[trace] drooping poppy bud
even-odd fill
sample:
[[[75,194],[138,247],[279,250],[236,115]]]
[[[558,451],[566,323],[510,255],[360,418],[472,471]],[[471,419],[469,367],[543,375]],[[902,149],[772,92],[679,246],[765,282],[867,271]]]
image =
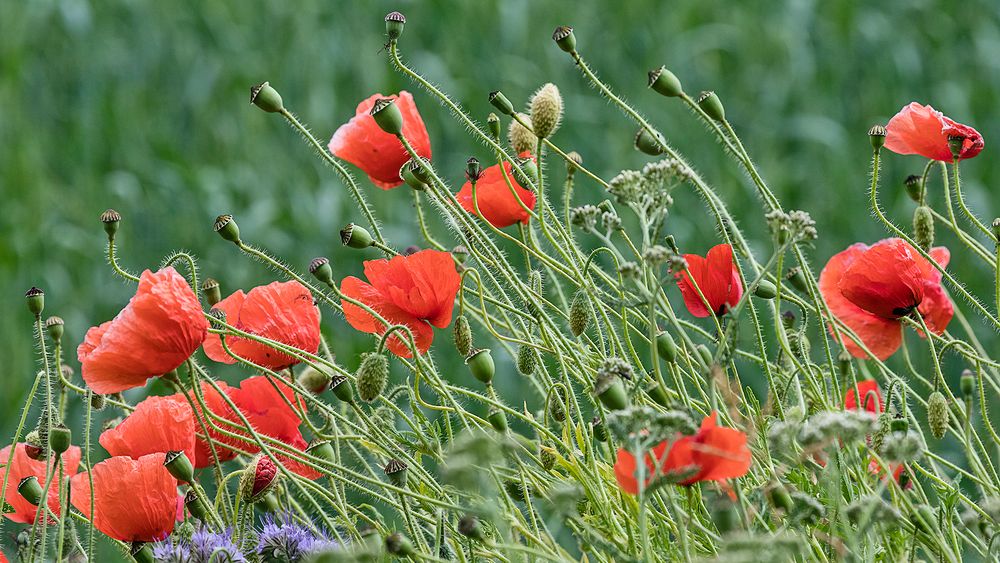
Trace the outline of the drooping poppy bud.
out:
[[[668,97],[676,97],[683,94],[683,90],[679,79],[669,70],[664,65],[648,72],[648,87],[661,94]]]
[[[656,344],[659,355],[665,362],[672,363],[676,360],[677,350],[675,342],[671,335],[666,331],[660,331],[656,337]]]
[[[472,337],[470,324],[466,316],[463,314],[456,317],[453,329],[453,334],[455,346],[457,350],[462,357],[466,357],[470,355],[472,350]]]
[[[561,121],[563,110],[563,102],[558,87],[551,83],[547,83],[538,89],[530,99],[530,110],[532,129],[539,138],[548,138],[557,130]]]
[[[919,175],[909,175],[904,181],[904,186],[908,195],[913,201],[918,202],[920,201],[922,186],[922,177]]]
[[[239,228],[232,215],[226,214],[217,217],[213,226],[214,230],[224,239],[239,245],[241,244]]]
[[[535,352],[531,347],[521,344],[518,348],[516,363],[516,367],[521,374],[527,376],[533,374],[537,365],[537,357]]]
[[[383,354],[372,352],[364,355],[355,376],[355,380],[357,384],[360,397],[367,402],[372,402],[384,391],[388,378],[388,358]]]
[[[495,365],[489,349],[481,349],[473,352],[466,359],[466,364],[474,377],[487,385],[491,384],[495,371]]]
[[[537,138],[535,134],[525,126],[521,124],[521,121],[528,121],[529,117],[521,112],[515,115],[520,119],[515,119],[511,120],[508,131],[508,141],[513,151],[518,154],[535,151],[537,143]]]
[[[935,391],[929,397],[927,403],[928,426],[933,436],[938,439],[943,438],[947,432],[950,418],[948,401],[941,392]]]
[[[503,433],[508,429],[508,425],[506,415],[502,410],[493,407],[486,418],[495,431]]]

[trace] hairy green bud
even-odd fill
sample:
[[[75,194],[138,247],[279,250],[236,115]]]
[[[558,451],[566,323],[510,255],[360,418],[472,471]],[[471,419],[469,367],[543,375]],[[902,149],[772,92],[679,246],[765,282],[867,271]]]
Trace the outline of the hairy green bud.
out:
[[[941,392],[935,391],[928,398],[927,406],[928,426],[933,436],[938,439],[942,439],[947,432],[950,418],[947,399]]]
[[[574,336],[578,337],[585,332],[589,325],[591,320],[591,311],[588,298],[586,291],[581,289],[575,293],[571,302],[569,313],[569,327],[571,332]]]
[[[365,402],[372,402],[383,392],[386,386],[388,378],[388,360],[386,356],[378,353],[372,352],[364,355],[355,376],[359,395]]]
[[[516,362],[517,370],[523,375],[531,375],[535,370],[537,366],[537,356],[535,350],[529,346],[522,345],[518,347]]]
[[[929,207],[925,205],[921,205],[914,210],[913,221],[913,238],[918,247],[926,251],[930,250],[934,242],[934,221],[933,216]]]
[[[546,83],[535,92],[530,101],[530,112],[532,128],[539,138],[549,138],[559,127],[563,112],[563,101],[558,87],[551,83]]]
[[[472,337],[470,324],[466,316],[463,314],[456,317],[453,329],[453,336],[456,349],[462,357],[468,357],[472,351]]]

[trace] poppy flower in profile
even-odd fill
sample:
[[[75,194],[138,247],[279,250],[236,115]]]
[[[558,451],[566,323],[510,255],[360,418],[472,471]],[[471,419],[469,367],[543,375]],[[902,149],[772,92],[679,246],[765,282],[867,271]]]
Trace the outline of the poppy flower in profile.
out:
[[[884,410],[884,404],[878,384],[875,380],[870,379],[857,382],[856,386],[850,386],[846,392],[844,398],[844,406],[845,410],[858,410],[859,404],[857,397],[860,395],[863,402],[865,411],[878,415]]]
[[[377,100],[385,98],[393,99],[403,118],[402,134],[420,157],[431,159],[431,147],[428,133],[411,94],[402,90],[398,95],[385,96],[376,93],[360,103],[357,107],[355,116],[347,123],[338,128],[328,144],[328,148],[332,154],[361,168],[375,185],[384,190],[395,188],[404,183],[399,174],[400,168],[411,158],[397,137],[381,129],[369,113]]]
[[[924,106],[915,102],[911,102],[892,118],[886,126],[887,134],[884,147],[896,153],[904,155],[917,154],[929,159],[949,162],[954,159],[949,143],[949,137],[957,137],[962,139],[962,146],[958,154],[958,159],[968,159],[977,156],[984,147],[984,141],[980,133],[973,128],[956,122],[930,106]]]
[[[77,350],[84,381],[96,394],[109,394],[144,385],[147,379],[170,372],[187,360],[205,339],[208,327],[198,299],[184,278],[172,268],[168,267],[154,273],[146,270],[141,275],[137,291],[126,307],[112,320],[89,329]]]
[[[639,490],[638,471],[635,455],[624,449],[618,449],[614,471],[616,479],[623,491],[632,495],[637,495]],[[649,486],[656,475],[657,468],[662,467],[665,459],[669,442],[665,441],[657,445],[646,453],[645,459],[646,467],[645,471],[644,488]]]
[[[717,426],[716,413],[712,412],[709,416],[705,417],[697,433],[693,435],[680,438],[672,446],[665,462],[663,470],[666,474],[684,475],[688,471],[695,471],[692,475],[679,482],[682,486],[704,481],[721,481],[746,475],[753,460],[748,446],[746,433],[735,429]]]
[[[428,350],[433,339],[433,327],[446,328],[451,323],[453,306],[461,281],[450,253],[429,249],[409,255],[363,262],[367,282],[353,276],[343,279],[340,289],[343,295],[365,304],[384,318],[388,323],[406,325],[412,332],[418,352],[422,354]],[[359,331],[383,335],[388,327],[362,308],[342,299],[344,315],[349,324]],[[411,357],[411,351],[402,337],[395,333],[387,340],[388,349],[400,357]]]
[[[692,254],[684,254],[687,265],[687,269],[676,274],[678,285],[688,311],[695,317],[707,317],[711,314],[721,316],[738,303],[743,294],[743,286],[734,260],[732,247],[728,244],[721,244],[711,248],[705,257]],[[705,301],[710,305],[711,309],[706,308]],[[692,279],[698,288],[697,290],[692,283]]]
[[[165,454],[147,454],[136,459],[122,456],[115,456],[94,465],[91,471],[94,486],[92,491],[87,473],[80,473],[71,478],[72,505],[86,517],[91,518],[90,507],[92,494],[95,508],[93,516],[94,525],[98,530],[112,538],[126,542],[149,542],[162,540],[170,534],[174,527],[177,508],[177,482],[164,466]]]
[[[918,311],[932,332],[939,334],[943,332],[952,318],[954,310],[941,285],[942,274],[905,241],[897,238],[890,238],[870,246],[858,242],[832,257],[819,276],[819,289],[832,313],[855,333],[876,358],[883,360],[892,355],[902,343],[901,318]],[[831,334],[840,341],[853,356],[863,358],[868,356],[861,348],[831,325]],[[935,247],[928,253],[941,268],[947,266],[951,255],[945,247]]]
[[[33,476],[37,478],[40,485],[44,488],[46,482],[47,468],[47,460],[35,460],[28,456],[25,443],[18,443],[15,447],[14,454],[9,466],[9,476],[3,499],[14,510],[3,515],[15,522],[27,524],[34,523],[37,512],[37,506],[31,504],[18,493],[18,486],[22,479]],[[68,476],[76,475],[81,458],[81,449],[76,446],[71,446],[62,456],[65,471]],[[59,487],[58,481],[50,487],[48,494],[48,506],[53,513],[60,514]],[[0,450],[0,464],[6,464],[11,452],[11,445]]]
[[[123,456],[135,458],[154,453],[166,453],[172,451],[183,451],[192,462],[195,460],[195,440],[196,422],[190,406],[183,397],[177,395],[164,397],[157,396],[149,397],[137,404],[134,411],[115,427],[105,431],[100,435],[99,442],[112,456]]]
[[[251,289],[249,294],[239,290],[216,304],[215,308],[225,311],[228,324],[242,331],[276,341],[309,353],[314,353],[318,350],[320,337],[320,317],[310,291],[297,281],[277,282]],[[232,353],[255,364],[274,370],[281,369],[299,363],[298,359],[250,339],[229,335],[226,339],[226,344]],[[218,362],[230,364],[238,361],[223,349],[220,335],[210,333],[203,344],[207,357]]]
[[[471,182],[466,182],[456,196],[458,202],[467,212],[477,215],[476,208],[477,204],[482,217],[495,227],[502,228],[518,223],[528,224],[530,215],[526,209],[533,209],[536,202],[535,193],[522,187],[516,180],[510,162],[504,160],[502,169],[499,164],[485,168],[476,184],[476,197],[474,202]],[[530,153],[522,153],[520,157],[528,157]]]

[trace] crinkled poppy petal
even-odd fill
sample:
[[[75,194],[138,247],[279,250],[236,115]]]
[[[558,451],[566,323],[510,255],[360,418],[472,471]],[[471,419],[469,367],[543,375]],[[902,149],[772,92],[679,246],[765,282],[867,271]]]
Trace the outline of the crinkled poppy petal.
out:
[[[862,309],[882,318],[894,320],[907,315],[922,302],[924,295],[926,265],[914,248],[901,239],[893,238],[881,241],[859,254],[845,270],[839,284],[840,290],[844,297]]]
[[[930,106],[924,106],[916,102],[911,102],[897,113],[889,122],[886,127],[887,134],[884,147],[898,154],[906,155],[915,154],[930,159],[942,161],[952,161],[952,156],[947,140],[947,135],[944,131],[945,125],[942,114]]]
[[[246,299],[246,295],[242,290],[238,290],[217,303],[213,308],[220,310],[226,314],[227,323],[235,325],[240,316],[240,312]],[[227,353],[222,345],[220,335],[209,333],[206,338],[203,344],[203,349],[206,355],[214,361],[227,364],[233,364],[238,361]],[[232,337],[227,336],[227,344],[232,346]]]
[[[883,360],[892,355],[902,343],[902,330],[899,322],[878,317],[862,309],[843,296],[839,287],[844,272],[868,247],[860,242],[832,257],[822,271],[818,283],[821,295],[834,316],[854,332],[876,358]],[[849,337],[831,323],[829,328],[831,335],[843,344],[852,356],[864,359],[869,355]]]
[[[965,159],[972,158],[978,155],[984,149],[984,140],[980,133],[975,129],[970,126],[958,123],[944,115],[943,117],[943,132],[947,138],[954,136],[963,138],[962,147],[959,153],[959,159]]]
[[[924,300],[918,308],[919,312],[930,331],[936,334],[940,334],[944,332],[951,320],[954,314],[954,307],[952,301],[948,298],[940,284],[936,282],[925,287],[925,293]],[[922,335],[922,331],[917,331]]]
[[[398,171],[410,158],[400,141],[394,136],[381,130],[369,113],[375,102],[379,99],[388,97],[394,100],[403,117],[403,135],[421,157],[431,158],[430,140],[424,123],[409,92],[402,91],[397,95],[386,96],[375,94],[360,103],[356,110],[356,115],[347,123],[338,128],[327,146],[332,154],[361,168],[375,185],[386,191],[403,184]]]
[[[77,474],[71,479],[72,505],[89,518],[92,492],[95,507],[93,519],[96,528],[112,538],[126,542],[149,542],[162,540],[172,532],[175,523],[177,491],[176,481],[163,465],[165,454],[149,454],[136,459],[120,456],[110,458],[95,465],[91,471],[93,479],[93,492],[86,473]]]
[[[852,385],[846,391],[844,397],[844,408],[847,410],[854,410],[858,409],[858,396],[862,397],[865,410],[874,414],[880,414],[884,408],[884,403],[877,381],[868,379],[858,382],[856,387]]]
[[[406,325],[413,335],[415,346],[420,354],[425,353],[429,348],[433,339],[433,328],[426,322],[401,309],[383,295],[373,286],[355,277],[346,277],[341,284],[341,292],[344,296],[365,304],[384,318],[388,323]],[[346,320],[355,329],[363,332],[382,335],[388,327],[362,308],[343,299],[342,306]],[[394,333],[387,341],[388,349],[400,357],[409,358],[412,354],[408,346],[398,333]]]
[[[113,456],[124,456],[136,458],[153,453],[166,453],[172,451],[184,451],[190,460],[195,461],[195,418],[190,406],[184,399],[173,396],[163,397],[154,396],[146,399],[137,404],[135,410],[114,428],[104,431],[99,438],[100,444]]]
[[[743,287],[739,276],[739,272],[734,260],[732,247],[728,244],[720,244],[709,250],[706,257],[712,277],[716,280],[711,284],[726,288],[725,293],[720,300],[727,308],[735,307],[743,293]],[[719,312],[723,312],[721,305],[715,309]]]
[[[83,379],[94,392],[104,394],[117,392],[144,385],[147,379],[167,373],[181,365],[204,341],[208,326],[197,297],[185,280],[172,268],[168,267],[154,273],[147,270],[142,273],[136,293],[125,308],[113,320],[88,330],[83,343],[77,348]]]
[[[9,476],[3,498],[13,511],[3,515],[15,522],[27,524],[34,523],[38,508],[27,501],[17,491],[18,485],[22,479],[31,476],[36,477],[40,485],[44,488],[46,481],[48,461],[42,460],[34,460],[27,455],[25,443],[17,443],[14,451],[14,455],[10,462],[9,469]],[[81,448],[72,445],[62,456],[67,477],[77,474],[81,458]],[[59,483],[57,482],[50,487],[48,495],[48,506],[56,514],[60,513],[59,490]],[[6,464],[11,452],[11,446],[6,446],[0,452],[0,464]]]
[[[701,468],[697,476],[699,481],[716,481],[733,478],[740,477],[747,473],[752,462],[751,452],[747,446],[747,435],[737,429],[717,427],[702,432],[692,446],[692,453],[695,464]]]
[[[712,248],[705,258],[692,254],[684,255],[688,268],[677,275],[678,286],[688,310],[694,317],[707,317],[710,313],[721,315],[730,307],[735,305],[742,295],[743,289],[733,262],[732,247],[726,243]],[[706,300],[711,310],[704,305]]]
[[[673,442],[668,453],[662,469],[662,473],[669,476],[691,475],[677,483],[683,485],[688,485],[697,481],[698,474],[701,472],[701,468],[697,465],[693,448],[696,443],[695,436],[683,436]]]
[[[706,267],[706,258],[691,254],[684,256],[688,268],[677,275],[677,284],[687,309],[691,315],[700,318],[708,317],[713,312],[705,305],[705,301],[711,302],[705,292],[705,288],[701,288],[702,282],[699,275]],[[697,290],[692,283],[692,277],[697,285]],[[701,289],[701,295],[699,295],[698,289]],[[703,294],[706,299],[702,299]]]
[[[440,328],[445,328],[450,324],[454,302],[461,280],[450,253],[430,249],[426,249],[407,256],[396,256],[388,260],[373,260],[365,262],[365,274],[379,294],[391,301],[395,306],[416,318],[427,320]]]
[[[527,210],[535,208],[536,196],[533,192],[522,187],[516,180],[510,162],[504,161],[502,170],[499,164],[485,168],[477,182],[474,201],[471,182],[466,182],[455,197],[460,205],[468,212],[481,217],[497,228],[503,228],[519,222],[525,224],[529,223],[530,215]],[[480,214],[476,213],[477,204]]]
[[[632,495],[637,495],[639,491],[638,468],[635,457],[633,454],[624,449],[618,449],[614,471],[616,479],[623,491]],[[669,444],[664,441],[654,447],[646,453],[645,458],[646,467],[645,472],[644,487],[649,485],[656,475],[656,469],[663,465],[667,448]]]

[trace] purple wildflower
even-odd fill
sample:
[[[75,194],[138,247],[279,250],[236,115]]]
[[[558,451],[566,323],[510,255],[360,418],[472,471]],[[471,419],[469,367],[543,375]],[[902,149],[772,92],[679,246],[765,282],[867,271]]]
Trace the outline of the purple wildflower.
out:
[[[232,540],[232,530],[228,529],[220,532],[213,531],[203,526],[195,530],[190,540],[168,538],[164,541],[156,543],[153,547],[153,556],[156,561],[162,563],[247,563],[247,559]]]
[[[308,555],[338,547],[337,542],[322,533],[317,533],[295,522],[291,516],[286,514],[276,518],[270,515],[266,515],[261,529],[258,535],[257,553],[263,556],[265,560],[272,560],[285,561],[293,563],[298,562]]]

